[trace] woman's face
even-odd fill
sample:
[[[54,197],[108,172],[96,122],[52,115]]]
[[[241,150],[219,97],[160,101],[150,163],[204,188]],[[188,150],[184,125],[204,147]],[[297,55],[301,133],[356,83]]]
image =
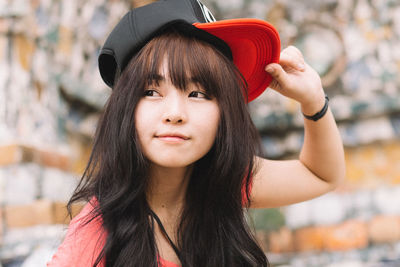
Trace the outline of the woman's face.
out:
[[[172,84],[168,76],[166,64],[162,64],[161,76],[158,85],[155,83],[145,88],[144,96],[138,103],[135,114],[135,124],[141,146],[145,156],[152,163],[160,166],[173,168],[180,167],[186,167],[203,157],[211,148],[214,142],[218,128],[220,113],[216,98],[209,98],[206,94],[205,90],[195,83],[190,83],[185,90],[179,90]]]

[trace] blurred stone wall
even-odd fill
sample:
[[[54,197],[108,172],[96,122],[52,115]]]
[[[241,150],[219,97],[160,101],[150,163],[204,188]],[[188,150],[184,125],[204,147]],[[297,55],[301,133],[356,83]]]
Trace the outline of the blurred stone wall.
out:
[[[256,17],[269,21],[277,27],[282,39],[282,46],[295,45],[302,51],[307,62],[316,69],[321,76],[325,91],[331,99],[330,105],[338,124],[345,147],[347,171],[346,182],[336,191],[310,201],[274,210],[262,210],[252,211],[259,238],[273,263],[294,266],[400,266],[400,185],[400,79],[398,74],[400,69],[400,54],[397,48],[400,44],[400,1],[337,0],[318,1],[244,1],[238,11],[240,15]],[[254,121],[262,135],[266,156],[273,158],[290,158],[299,151],[303,139],[302,116],[295,101],[282,97],[272,90],[268,90],[250,105]]]
[[[254,17],[270,21],[280,32],[283,47],[294,44],[301,49],[307,60],[321,75],[325,90],[331,99],[330,106],[337,120],[346,148],[347,175],[345,184],[336,191],[316,199],[279,209],[257,210],[251,212],[260,241],[272,263],[277,265],[298,266],[360,266],[398,266],[400,251],[400,79],[397,74],[400,68],[399,38],[400,34],[400,2],[392,0],[314,0],[310,1],[246,0],[205,1],[218,19],[240,17]],[[111,91],[104,85],[97,70],[97,57],[99,49],[109,31],[128,9],[151,1],[93,0],[84,1],[26,0],[2,0],[0,4],[0,262],[5,266],[42,266],[49,259],[61,240],[68,223],[65,206],[85,166],[90,150],[91,140],[100,111]],[[298,104],[268,89],[260,98],[250,105],[253,119],[262,136],[266,157],[279,159],[292,158],[300,149],[303,136],[301,115]],[[78,212],[82,205],[76,205],[74,213]]]
[[[273,23],[281,34],[283,46],[295,45],[302,51],[308,63],[316,69],[321,76],[325,90],[331,99],[330,106],[339,125],[344,144],[349,148],[378,141],[398,140],[400,135],[400,78],[397,74],[400,68],[400,53],[397,48],[400,44],[400,6],[398,1],[383,1],[349,0],[326,1],[270,1],[264,9],[264,18]],[[302,141],[302,117],[297,105],[293,101],[279,96],[274,92],[267,92],[252,105],[254,121],[263,133],[267,156],[278,157],[298,151]],[[253,1],[259,5],[261,2]]]

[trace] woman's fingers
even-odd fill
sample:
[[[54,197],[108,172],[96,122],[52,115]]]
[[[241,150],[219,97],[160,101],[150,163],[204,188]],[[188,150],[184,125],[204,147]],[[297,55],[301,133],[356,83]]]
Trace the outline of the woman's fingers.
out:
[[[289,47],[285,49],[281,52],[280,59],[280,63],[284,69],[291,68],[299,71],[303,71],[305,70],[305,66],[304,59],[301,53],[297,48],[293,46],[289,46]]]
[[[318,98],[318,102],[321,98],[321,93],[323,99],[323,92],[320,77],[305,61],[300,51],[292,46],[283,50],[281,54],[281,58],[279,63],[272,63],[266,66],[265,70],[270,74],[273,79],[269,87],[277,91],[283,95],[291,98],[301,103],[306,105]]]
[[[285,71],[280,64],[274,63],[270,63],[272,64],[267,65],[265,69],[273,78],[275,80],[276,80],[279,85],[285,85],[289,84],[289,79],[288,75]]]
[[[277,63],[272,63],[266,66],[265,71],[271,75],[273,79],[272,83],[270,84],[270,88],[274,89],[278,91],[282,94],[286,96],[293,97],[299,93],[302,90],[301,85],[299,88],[299,84],[304,83],[304,80],[307,75],[307,66],[301,53],[295,46],[290,46],[281,52],[280,60],[279,64]]]
[[[283,50],[289,53],[292,53],[293,55],[295,54],[299,57],[303,59],[303,56],[300,50],[296,47],[291,45],[292,46],[289,46],[285,49]]]

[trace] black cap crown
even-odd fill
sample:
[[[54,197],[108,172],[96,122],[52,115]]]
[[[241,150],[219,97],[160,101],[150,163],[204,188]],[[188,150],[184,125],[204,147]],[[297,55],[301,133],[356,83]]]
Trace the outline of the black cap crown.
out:
[[[232,60],[232,55],[229,46],[220,39],[191,25],[196,22],[201,23],[215,22],[215,18],[206,6],[198,0],[161,0],[135,9],[128,12],[115,27],[110,34],[100,52],[99,59],[99,68],[101,76],[105,83],[112,88],[116,74],[122,72],[134,54],[138,52],[147,42],[167,27],[173,25],[185,34],[193,35],[212,44],[224,54]]]

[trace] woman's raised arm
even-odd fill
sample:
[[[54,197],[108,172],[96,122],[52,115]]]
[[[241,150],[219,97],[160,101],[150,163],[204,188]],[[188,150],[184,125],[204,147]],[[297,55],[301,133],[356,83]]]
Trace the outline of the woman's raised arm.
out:
[[[298,160],[286,160],[276,161],[259,158],[256,161],[257,172],[255,172],[251,194],[251,208],[263,208],[287,205],[303,201],[319,196],[332,190],[344,179],[345,171],[344,153],[341,138],[332,114],[328,107],[326,114],[316,121],[304,118],[304,142]],[[285,96],[300,102],[303,114],[311,116],[321,111],[326,103],[325,94],[323,90],[320,78],[316,71],[306,64],[301,53],[297,48],[291,46],[282,51],[280,63],[267,65],[266,70],[274,79],[270,87]]]

